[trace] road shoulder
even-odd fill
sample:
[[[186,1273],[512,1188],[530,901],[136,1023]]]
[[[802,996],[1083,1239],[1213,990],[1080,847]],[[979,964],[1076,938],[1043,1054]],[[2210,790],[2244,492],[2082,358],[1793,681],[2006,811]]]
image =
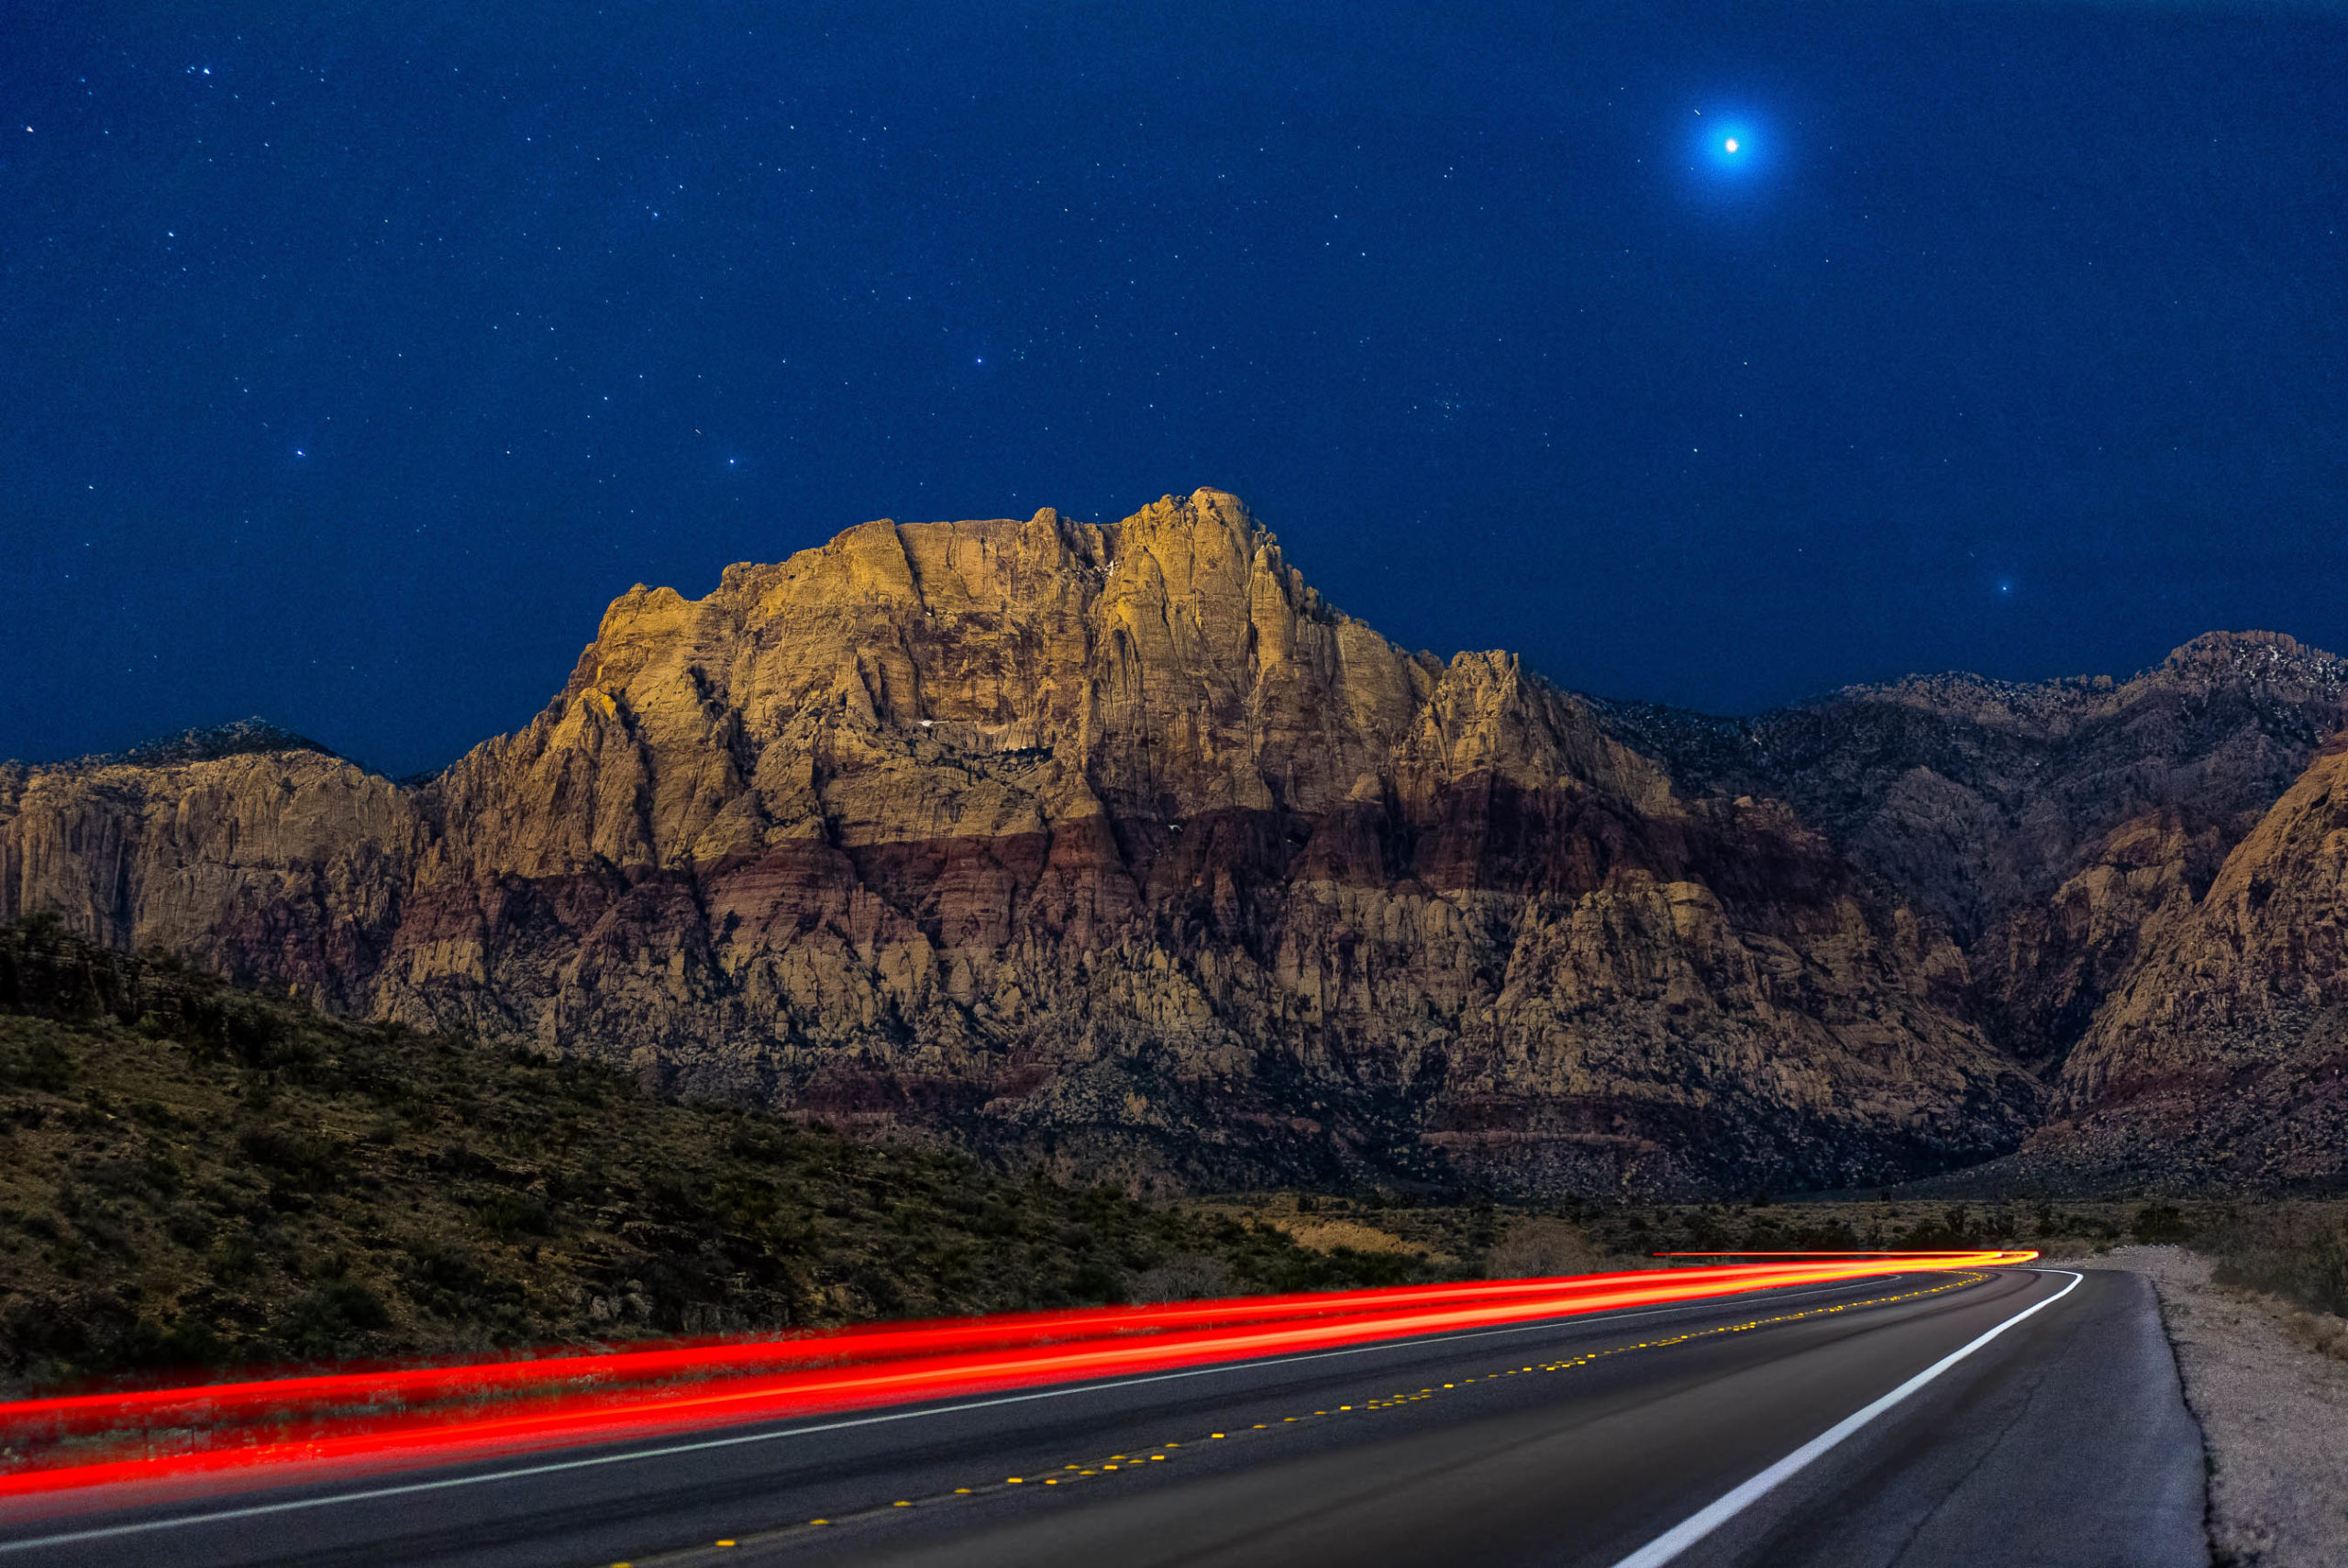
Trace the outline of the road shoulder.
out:
[[[2133,1271],[2151,1279],[2161,1299],[2163,1322],[2176,1353],[2187,1402],[2201,1427],[2210,1470],[2209,1526],[2214,1559],[2221,1568],[2335,1568],[2348,1561],[2348,1365],[2293,1342],[2279,1314],[2256,1299],[2210,1283],[2210,1260],[2175,1246],[2132,1246],[2060,1266]]]

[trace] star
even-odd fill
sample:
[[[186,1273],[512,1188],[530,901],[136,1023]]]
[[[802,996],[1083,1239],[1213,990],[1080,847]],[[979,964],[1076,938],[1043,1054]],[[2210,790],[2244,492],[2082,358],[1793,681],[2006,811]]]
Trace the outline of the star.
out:
[[[1739,150],[1740,144],[1737,138],[1732,137],[1725,139],[1723,144],[1724,149],[1727,153],[1733,154]]]

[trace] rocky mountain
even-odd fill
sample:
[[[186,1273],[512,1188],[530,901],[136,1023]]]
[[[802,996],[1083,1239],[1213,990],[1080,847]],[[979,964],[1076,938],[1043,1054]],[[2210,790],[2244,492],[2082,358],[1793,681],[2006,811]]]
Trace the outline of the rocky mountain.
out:
[[[2066,1065],[2056,1118],[2032,1140],[2025,1168],[2184,1187],[2320,1190],[2348,1187],[2348,735],[2333,739],[2227,859],[2198,902],[2171,902],[2146,928],[2143,956],[2115,990]]]
[[[1774,801],[1686,798],[1667,771],[1507,655],[1413,656],[1324,602],[1234,497],[1205,490],[1102,527],[1059,518],[861,526],[781,564],[735,566],[703,601],[641,588],[615,602],[565,689],[534,722],[409,790],[311,749],[93,763],[0,775],[0,915],[46,909],[117,946],[164,945],[238,977],[290,987],[334,1009],[624,1062],[685,1090],[757,1095],[843,1123],[1196,1187],[1279,1180],[1474,1180],[1503,1190],[1684,1192],[1878,1182],[1992,1155],[2021,1138],[2043,1093],[1964,1017],[1958,950]]]
[[[1746,721],[1591,701],[1550,687],[1508,654],[1412,655],[1324,602],[1234,496],[1203,490],[1101,526],[1058,517],[861,526],[779,564],[734,566],[703,600],[639,587],[614,602],[563,690],[529,723],[422,782],[401,786],[280,734],[240,729],[123,757],[0,770],[0,918],[45,910],[116,947],[159,946],[333,1010],[617,1063],[680,1091],[752,1097],[836,1124],[1139,1182],[1214,1189],[1272,1182],[1476,1184],[1501,1193],[1683,1195],[1883,1184],[2006,1155],[2059,1092],[2066,1108],[2108,1103],[2093,1064],[2154,1048],[2097,1033],[2166,939],[2205,912],[2260,821],[2341,724],[2342,661],[2264,634],[2203,637],[2141,676],[2011,686],[1951,675],[1862,689]]]
[[[1597,705],[1611,734],[1662,761],[1683,790],[1716,796],[1765,795],[1780,799],[1899,898],[1940,919],[1969,957],[1977,1017],[1999,1043],[2030,1062],[2059,1063],[2137,955],[2140,935],[2158,911],[2198,900],[2225,858],[2348,718],[2348,662],[2280,635],[2256,632],[2202,635],[2133,679],[2082,678],[2023,685],[1948,674],[1859,688],[1750,719],[1723,720],[1631,703]]]
[[[365,1014],[426,833],[414,794],[308,742],[257,724],[196,733],[124,755],[35,768],[0,764],[0,918],[54,912],[80,934],[120,949],[168,951],[243,982],[293,987],[339,1010]]]

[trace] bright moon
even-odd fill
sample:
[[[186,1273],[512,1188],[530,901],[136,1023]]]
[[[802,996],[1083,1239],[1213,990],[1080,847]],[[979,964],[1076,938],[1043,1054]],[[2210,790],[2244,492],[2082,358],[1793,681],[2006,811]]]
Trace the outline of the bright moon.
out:
[[[1740,144],[1736,138],[1731,138],[1725,140],[1723,146],[1726,152],[1733,154],[1738,151]]]

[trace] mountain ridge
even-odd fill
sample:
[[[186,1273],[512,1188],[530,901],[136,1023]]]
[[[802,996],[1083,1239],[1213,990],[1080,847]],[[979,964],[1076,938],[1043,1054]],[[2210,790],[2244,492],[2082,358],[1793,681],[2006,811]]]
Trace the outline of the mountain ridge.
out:
[[[532,720],[410,789],[312,750],[0,772],[0,917],[47,908],[113,946],[159,945],[341,1011],[618,1062],[678,1088],[757,1097],[835,1123],[1180,1187],[1375,1180],[1595,1196],[1856,1186],[1928,1175],[2010,1152],[2042,1116],[2046,1073],[2134,958],[2136,921],[2090,918],[2187,896],[2338,723],[2338,662],[2282,637],[2205,636],[2129,682],[2081,681],[2053,697],[2093,721],[2058,737],[2078,796],[1955,856],[1933,851],[1933,812],[1836,812],[1887,771],[1915,798],[1989,822],[2035,765],[1977,721],[1951,744],[1918,683],[1836,694],[1764,732],[1785,753],[1842,767],[1732,772],[1664,734],[1645,710],[1563,691],[1506,653],[1409,654],[1324,601],[1237,499],[1210,489],[1099,525],[1060,517],[860,525],[781,563],[736,563],[701,601],[641,585],[613,602],[560,692]],[[2070,878],[2011,876],[1973,908],[1950,890],[2052,844]]]

